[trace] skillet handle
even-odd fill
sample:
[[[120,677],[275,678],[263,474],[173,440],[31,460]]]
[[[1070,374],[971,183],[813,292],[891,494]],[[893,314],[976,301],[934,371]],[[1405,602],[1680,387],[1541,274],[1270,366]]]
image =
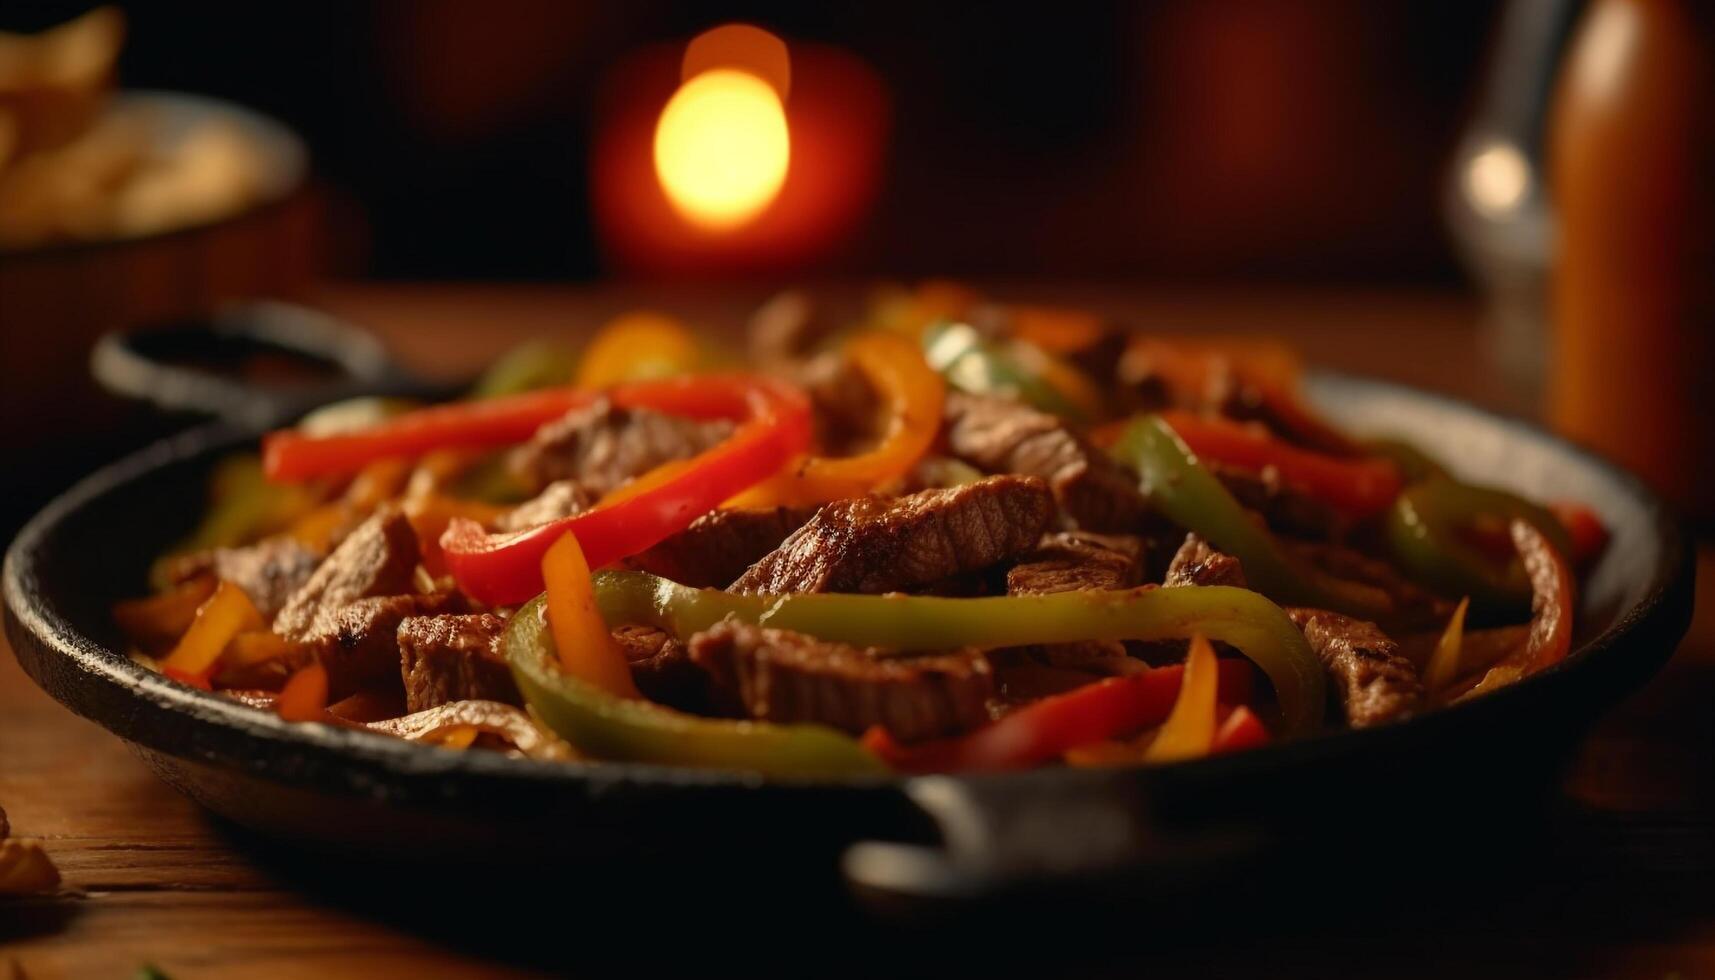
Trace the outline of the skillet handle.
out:
[[[316,406],[361,395],[412,395],[424,393],[424,387],[397,365],[376,338],[357,327],[305,307],[273,300],[232,305],[212,319],[147,330],[109,332],[98,339],[91,353],[91,372],[99,384],[113,394],[139,400],[169,412],[188,412],[211,416],[248,429],[264,429],[288,423]],[[242,360],[268,354],[314,368],[317,378],[263,381],[242,376]]]
[[[1023,891],[1038,897],[1063,889],[1085,893],[1094,888],[1122,887],[1133,880],[1147,880],[1154,891],[1182,883],[1208,882],[1215,874],[1263,851],[1265,837],[1260,829],[1218,826],[1186,831],[1170,829],[1154,816],[1142,781],[1122,778],[1046,780],[994,777],[976,779],[933,776],[911,780],[904,792],[940,828],[941,846],[874,841],[856,842],[844,854],[841,866],[847,882],[865,902],[883,908],[997,899]]]

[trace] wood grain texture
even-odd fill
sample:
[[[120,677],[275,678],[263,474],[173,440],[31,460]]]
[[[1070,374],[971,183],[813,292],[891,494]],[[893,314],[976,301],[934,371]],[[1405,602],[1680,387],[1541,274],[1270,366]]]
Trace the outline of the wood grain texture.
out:
[[[564,881],[546,902],[557,931],[530,937],[458,935],[458,902],[502,906],[520,898],[476,893],[450,898],[452,916],[421,917],[352,895],[352,878],[323,878],[315,862],[280,851],[208,816],[159,781],[115,739],[53,703],[25,678],[7,650],[0,650],[0,800],[15,834],[43,839],[69,887],[63,895],[0,903],[0,977],[127,977],[147,961],[175,977],[504,977],[576,967],[601,948],[635,971],[687,950],[717,963],[736,953],[753,973],[792,963],[756,952],[760,926],[741,935],[691,940],[680,926],[700,913],[677,895],[690,885],[657,868],[656,892],[610,904],[599,887]],[[1065,956],[1039,966],[1052,975],[1401,975],[1715,977],[1715,753],[1715,548],[1700,554],[1697,620],[1667,672],[1615,711],[1582,747],[1551,817],[1526,826],[1497,825],[1494,831],[1538,846],[1530,864],[1494,873],[1472,866],[1470,889],[1403,908],[1369,909],[1362,901],[1248,938],[1248,925],[1163,942],[1142,922],[1127,926],[1152,939],[1148,952],[1079,957],[1080,937],[1067,936]],[[1404,295],[1129,296],[1120,292],[1058,291],[1132,318],[1186,330],[1283,331],[1319,363],[1391,377],[1515,410],[1525,402],[1481,366],[1474,306],[1458,297]],[[457,378],[512,341],[544,333],[574,334],[631,305],[658,305],[698,322],[731,323],[760,292],[675,293],[670,303],[641,288],[590,289],[351,286],[328,291],[326,306],[380,331],[406,362],[427,375]],[[929,971],[909,936],[895,945],[894,975]],[[837,953],[825,966],[798,975],[875,974]],[[1248,923],[1257,910],[1229,909],[1214,913]],[[703,901],[717,901],[723,883],[701,883]],[[992,934],[980,940],[992,957],[1007,945]],[[1472,800],[1472,820],[1495,819]],[[774,914],[765,897],[757,922]]]

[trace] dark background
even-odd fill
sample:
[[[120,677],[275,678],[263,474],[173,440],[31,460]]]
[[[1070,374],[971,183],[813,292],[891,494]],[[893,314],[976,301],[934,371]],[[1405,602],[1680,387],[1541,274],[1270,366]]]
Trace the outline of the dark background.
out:
[[[384,3],[131,3],[121,83],[220,95],[276,115],[306,137],[330,201],[330,269],[339,274],[394,278],[589,279],[610,272],[592,228],[587,177],[593,100],[606,72],[629,53],[736,19],[761,24],[793,42],[833,43],[869,62],[889,89],[893,125],[877,209],[846,250],[813,271],[830,274],[1034,275],[1099,278],[1449,282],[1458,275],[1439,217],[1440,190],[1456,133],[1473,100],[1499,5],[1479,2],[1374,3],[1358,0],[1164,0],[1159,2],[1016,4],[555,2],[551,0],[422,0]],[[91,3],[0,3],[0,28],[39,29],[90,7]]]

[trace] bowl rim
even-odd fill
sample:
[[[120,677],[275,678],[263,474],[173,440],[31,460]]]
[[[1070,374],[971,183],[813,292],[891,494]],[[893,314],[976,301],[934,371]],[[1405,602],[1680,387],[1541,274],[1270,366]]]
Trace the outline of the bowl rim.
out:
[[[510,757],[498,752],[453,752],[364,730],[288,722],[271,713],[173,681],[97,641],[60,613],[38,587],[34,573],[44,542],[76,512],[170,465],[237,448],[256,434],[224,423],[211,423],[168,437],[87,475],[28,521],[8,547],[0,574],[8,632],[20,661],[27,642],[49,655],[65,658],[89,680],[127,690],[133,699],[218,731],[226,740],[274,752],[312,756],[345,769],[353,786],[386,779],[409,780],[464,776],[536,783],[566,783],[596,790],[619,784],[664,787],[896,790],[921,777],[907,774],[772,777],[753,772],[596,760],[553,761]],[[1431,737],[1451,727],[1497,719],[1535,697],[1569,697],[1574,679],[1612,650],[1639,636],[1659,643],[1637,667],[1640,682],[1669,658],[1689,623],[1696,552],[1685,524],[1635,476],[1593,453],[1535,425],[1447,396],[1391,382],[1317,369],[1307,373],[1307,384],[1330,383],[1414,398],[1441,409],[1459,411],[1501,430],[1506,438],[1545,442],[1580,465],[1600,472],[1643,508],[1660,555],[1644,594],[1601,631],[1577,644],[1564,661],[1482,698],[1452,704],[1399,723],[1366,730],[1335,729],[1246,752],[1151,767],[1103,768],[1047,767],[1008,773],[968,773],[945,777],[973,783],[1025,780],[1047,785],[1088,784],[1159,776],[1228,779],[1253,771],[1308,764],[1348,753],[1358,742],[1382,752],[1390,742]],[[254,753],[208,751],[200,761],[257,770]],[[182,757],[141,733],[121,732],[112,719],[88,716],[126,740]],[[290,781],[290,766],[260,773],[276,781]]]
[[[310,169],[309,149],[301,137],[283,122],[261,111],[218,97],[165,89],[123,89],[112,94],[109,108],[130,106],[150,108],[168,115],[179,125],[189,116],[223,120],[240,128],[268,158],[272,171],[264,176],[262,188],[253,200],[234,210],[153,231],[90,239],[60,240],[41,245],[11,248],[0,246],[0,258],[13,263],[45,262],[108,250],[115,250],[183,239],[236,224],[284,206],[308,184]]]

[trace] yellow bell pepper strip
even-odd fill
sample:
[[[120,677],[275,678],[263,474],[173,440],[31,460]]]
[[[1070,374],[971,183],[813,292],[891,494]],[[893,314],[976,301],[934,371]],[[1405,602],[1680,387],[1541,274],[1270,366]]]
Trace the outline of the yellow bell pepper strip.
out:
[[[326,712],[329,680],[325,667],[318,661],[313,661],[295,672],[284,684],[274,702],[274,710],[283,720],[300,722],[324,720]]]
[[[571,384],[578,360],[574,350],[566,345],[547,341],[532,341],[513,348],[491,363],[472,389],[471,398],[485,399]]]
[[[801,632],[825,640],[902,650],[941,650],[972,646],[986,649],[1095,640],[1184,639],[1198,632],[1237,648],[1268,676],[1275,690],[1284,731],[1298,736],[1318,728],[1326,705],[1323,669],[1302,634],[1276,605],[1253,591],[1229,587],[1138,588],[1134,590],[975,598],[840,594],[734,595],[720,590],[695,589],[638,571],[604,571],[594,576],[596,598],[607,623],[650,624],[683,640],[725,618]]]
[[[1076,369],[1024,342],[988,340],[967,323],[944,321],[931,326],[924,336],[924,351],[930,366],[942,374],[950,385],[973,394],[1001,394],[1014,397],[1041,410],[1076,422],[1089,423],[1105,414],[1105,400],[1098,389]]]
[[[1216,733],[1217,689],[1217,659],[1211,646],[1201,634],[1195,634],[1191,641],[1180,688],[1171,712],[1144,753],[1144,761],[1153,763],[1177,761],[1207,755],[1212,747]]]
[[[236,585],[222,580],[209,599],[198,608],[195,620],[162,664],[162,673],[182,682],[207,689],[213,672],[222,653],[232,638],[241,632],[260,628],[263,624],[260,614],[248,596]]]
[[[849,736],[828,727],[804,724],[785,725],[704,718],[687,714],[641,699],[623,698],[565,671],[560,662],[545,614],[545,599],[538,597],[520,608],[510,621],[503,641],[507,659],[519,688],[535,717],[585,755],[610,760],[744,770],[779,776],[818,777],[883,774],[883,764]]]
[[[1185,411],[1167,411],[1159,414],[1198,458],[1256,471],[1272,467],[1285,483],[1324,502],[1351,518],[1359,521],[1386,510],[1400,494],[1403,482],[1397,466],[1389,460],[1377,458],[1341,458],[1305,450],[1270,435],[1258,426],[1201,416]]]
[[[1107,336],[1108,328],[1100,316],[1083,310],[1014,304],[1006,308],[1011,334],[1051,355],[1071,355],[1088,349],[1099,343]]]
[[[561,666],[568,674],[619,697],[634,698],[639,696],[625,658],[615,643],[597,608],[590,582],[590,571],[575,534],[562,534],[542,558],[542,574],[545,585],[546,614]]]
[[[477,401],[437,405],[401,414],[357,430],[318,435],[298,429],[276,430],[263,438],[263,469],[269,481],[297,482],[321,476],[353,474],[381,457],[417,457],[439,448],[491,448],[526,441],[540,426],[592,402],[596,396],[588,391],[554,388]]]
[[[1469,601],[1467,597],[1461,599],[1453,613],[1431,656],[1423,676],[1424,687],[1429,694],[1433,695],[1448,687],[1459,675],[1464,627]]]
[[[1532,617],[1528,638],[1522,648],[1490,668],[1467,696],[1479,695],[1511,683],[1563,660],[1570,651],[1576,604],[1576,578],[1564,555],[1543,531],[1527,520],[1514,519],[1508,528],[1532,587]]]
[[[1461,483],[1445,478],[1432,478],[1404,490],[1388,514],[1386,532],[1392,554],[1403,571],[1420,584],[1443,595],[1469,595],[1473,609],[1487,616],[1514,614],[1530,605],[1531,583],[1508,540],[1507,522],[1521,518],[1544,532],[1560,555],[1571,554],[1570,540],[1564,528],[1547,509],[1505,491]]]
[[[792,463],[773,477],[727,503],[728,507],[806,506],[863,495],[885,482],[905,475],[927,451],[939,432],[946,387],[941,377],[928,367],[918,346],[894,334],[873,331],[852,339],[844,352],[881,396],[888,420],[887,430],[878,444],[867,452],[844,458],[813,457]]]
[[[177,642],[195,621],[197,611],[216,589],[216,580],[210,575],[201,575],[155,595],[139,599],[121,601],[114,605],[112,612],[115,623],[130,639],[146,649],[158,649]]]
[[[962,736],[907,745],[900,744],[880,725],[865,733],[863,744],[897,770],[917,773],[934,772],[999,771],[1034,767],[1072,753],[1080,763],[1116,764],[1113,751],[1095,747],[1167,721],[1185,687],[1185,667],[1174,665],[1099,681],[1025,705],[989,725]],[[1221,663],[1211,663],[1203,682],[1208,684],[1210,734],[1213,734],[1215,687],[1231,673]],[[1141,761],[1136,746],[1129,746],[1129,762]]]
[[[1140,474],[1144,491],[1153,508],[1182,527],[1197,533],[1222,551],[1239,558],[1250,585],[1272,599],[1287,604],[1327,609],[1368,620],[1384,619],[1391,611],[1372,590],[1347,584],[1289,556],[1261,524],[1251,517],[1218,479],[1204,467],[1171,426],[1158,415],[1135,420],[1121,436],[1111,453]]]
[[[440,542],[448,567],[463,591],[482,602],[501,606],[522,602],[542,590],[541,559],[548,549],[565,532],[575,533],[591,566],[598,568],[651,547],[736,494],[760,482],[808,447],[811,429],[809,402],[800,390],[771,379],[745,375],[702,375],[631,384],[613,391],[614,400],[657,408],[668,413],[703,418],[745,418],[730,438],[702,454],[672,478],[628,498],[568,518],[509,534],[490,534],[474,521],[452,519]]]
[[[620,315],[601,329],[584,352],[575,377],[575,387],[592,391],[628,382],[657,379],[691,372],[699,365],[700,353],[695,335],[677,320],[659,313],[642,311]]]

